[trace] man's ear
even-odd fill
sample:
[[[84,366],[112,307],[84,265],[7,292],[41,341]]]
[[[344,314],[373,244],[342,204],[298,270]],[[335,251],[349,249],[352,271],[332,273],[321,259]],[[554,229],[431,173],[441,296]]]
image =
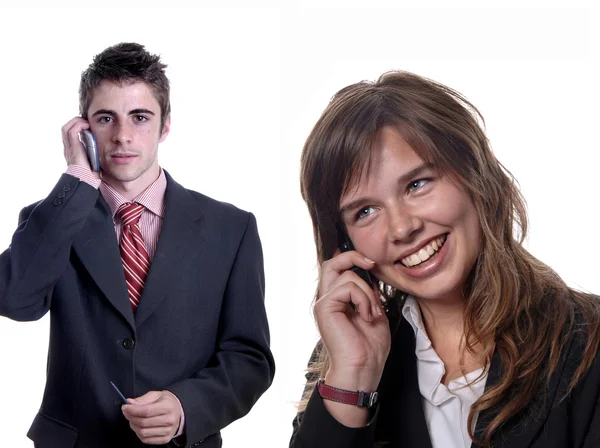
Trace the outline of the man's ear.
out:
[[[169,133],[170,129],[171,120],[170,115],[166,118],[159,140],[159,143],[163,142],[166,138]]]

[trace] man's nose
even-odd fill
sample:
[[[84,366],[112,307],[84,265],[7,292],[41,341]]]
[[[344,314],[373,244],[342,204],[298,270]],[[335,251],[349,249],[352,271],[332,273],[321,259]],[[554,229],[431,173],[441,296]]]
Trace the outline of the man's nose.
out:
[[[132,138],[132,131],[130,126],[126,123],[120,123],[115,126],[113,137],[114,142],[121,144],[126,144],[131,142]]]

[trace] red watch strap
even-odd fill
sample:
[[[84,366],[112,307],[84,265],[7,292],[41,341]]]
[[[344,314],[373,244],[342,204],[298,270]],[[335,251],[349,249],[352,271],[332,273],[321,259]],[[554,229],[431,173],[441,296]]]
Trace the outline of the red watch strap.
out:
[[[378,392],[351,391],[333,387],[325,384],[324,379],[319,379],[317,383],[317,388],[320,396],[324,399],[357,406],[362,407],[371,407],[376,404],[378,397]]]

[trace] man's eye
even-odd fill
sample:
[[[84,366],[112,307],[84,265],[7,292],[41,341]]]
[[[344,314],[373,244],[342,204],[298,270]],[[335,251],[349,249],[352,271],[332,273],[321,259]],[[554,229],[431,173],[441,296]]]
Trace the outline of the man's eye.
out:
[[[108,123],[113,121],[112,117],[105,116],[107,117],[101,117],[99,120],[99,122],[104,123]]]
[[[418,180],[412,181],[408,186],[408,190],[409,192],[418,190],[425,186],[429,181],[429,179],[420,179]]]
[[[147,117],[142,115],[139,115],[135,116],[135,121],[140,122],[142,122],[147,121]]]

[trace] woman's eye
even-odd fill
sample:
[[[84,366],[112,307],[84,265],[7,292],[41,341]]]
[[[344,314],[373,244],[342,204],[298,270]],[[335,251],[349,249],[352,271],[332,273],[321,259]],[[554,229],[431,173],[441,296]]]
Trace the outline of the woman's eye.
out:
[[[370,215],[373,211],[373,207],[363,207],[357,212],[356,217],[357,220],[364,218]]]
[[[420,179],[418,180],[412,181],[408,186],[408,190],[409,192],[418,190],[430,181],[427,179]]]

